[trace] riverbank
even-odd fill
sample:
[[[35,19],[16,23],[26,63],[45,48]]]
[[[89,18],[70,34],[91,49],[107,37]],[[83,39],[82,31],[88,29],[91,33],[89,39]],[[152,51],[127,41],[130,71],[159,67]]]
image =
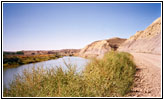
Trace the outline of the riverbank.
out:
[[[130,91],[133,85],[134,76],[136,70],[135,65],[133,62],[133,58],[130,54],[121,52],[122,53],[114,52],[109,52],[102,58],[104,59],[94,59],[91,61],[89,63],[85,68],[82,74],[76,73],[76,71],[74,67],[68,64],[66,64],[69,70],[65,72],[60,66],[56,69],[46,70],[39,68],[36,70],[37,69],[33,69],[30,73],[29,71],[24,71],[24,77],[20,76],[12,83],[10,89],[5,89],[3,95],[5,97],[115,97],[126,96]]]
[[[26,64],[39,62],[43,61],[52,60],[50,59],[55,59],[63,57],[62,55],[52,54],[43,54],[45,55],[41,54],[43,55],[4,55],[3,58],[3,67],[6,68],[11,68]]]
[[[13,83],[11,82],[17,78],[15,76],[19,74],[20,76],[24,76],[23,75],[24,70],[27,70],[32,71],[32,68],[35,67],[35,69],[39,68],[43,68],[44,70],[53,69],[51,68],[57,69],[55,68],[59,67],[63,69],[63,71],[68,71],[68,69],[66,65],[67,64],[74,66],[76,66],[76,69],[77,73],[82,72],[83,69],[84,71],[84,68],[89,61],[88,59],[80,58],[82,57],[68,56],[66,56],[56,59],[49,60],[35,63],[27,64],[23,65],[13,68],[4,68],[3,71],[3,86],[4,88],[8,88],[8,89],[10,88],[10,84]]]

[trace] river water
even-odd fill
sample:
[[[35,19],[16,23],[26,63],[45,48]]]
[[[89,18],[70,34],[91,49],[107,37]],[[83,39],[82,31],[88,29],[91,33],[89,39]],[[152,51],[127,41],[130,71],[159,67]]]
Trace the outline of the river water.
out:
[[[45,61],[32,64],[28,64],[19,66],[15,68],[13,68],[3,69],[3,87],[8,88],[10,88],[9,84],[11,84],[11,82],[15,79],[16,75],[23,75],[23,71],[26,69],[28,69],[28,70],[33,68],[33,67],[37,68],[38,67],[43,67],[44,69],[48,69],[60,67],[65,71],[69,70],[68,69],[65,64],[65,63],[67,64],[71,64],[72,66],[76,66],[76,71],[78,72],[82,72],[82,71],[85,67],[85,66],[89,61],[89,60],[79,57],[73,57],[65,56],[65,57],[57,59]]]

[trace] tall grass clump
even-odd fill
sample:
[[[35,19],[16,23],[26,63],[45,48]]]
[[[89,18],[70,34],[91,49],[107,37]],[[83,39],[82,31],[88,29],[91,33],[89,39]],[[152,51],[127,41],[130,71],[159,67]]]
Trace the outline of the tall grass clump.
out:
[[[93,59],[93,61],[87,65],[85,71],[84,70],[84,75],[87,79],[86,78],[87,83],[90,83],[88,87],[90,88],[88,88],[92,93],[92,95],[97,96],[103,97],[106,96],[123,96],[129,92],[133,83],[135,72],[135,65],[133,62],[132,56],[128,53],[122,52],[115,52],[114,51],[107,53],[102,59],[96,60],[98,59]]]
[[[46,70],[41,68],[35,69],[34,67],[31,73],[29,70],[25,70],[24,72],[24,76],[17,76],[16,80],[10,85],[10,89],[5,89],[4,92],[4,96],[11,97],[73,97],[84,96],[82,92],[84,91],[82,90],[86,88],[83,87],[83,81],[80,75],[76,73],[75,74],[75,70],[73,67],[69,67],[69,69],[68,71],[64,71],[62,68],[58,67],[59,68]]]
[[[30,71],[25,70],[24,72],[24,76],[17,76],[16,80],[10,85],[10,89],[5,89],[3,93],[3,96],[8,97],[111,97],[126,96],[126,95],[130,90],[132,86],[134,78],[135,70],[135,64],[133,63],[133,59],[131,55],[127,53],[121,52],[109,52],[101,59],[94,59],[89,62],[82,73],[77,73],[75,68],[68,64],[69,65],[66,64],[69,70],[65,71],[64,71],[60,68],[45,70],[41,68],[36,69],[34,68]]]

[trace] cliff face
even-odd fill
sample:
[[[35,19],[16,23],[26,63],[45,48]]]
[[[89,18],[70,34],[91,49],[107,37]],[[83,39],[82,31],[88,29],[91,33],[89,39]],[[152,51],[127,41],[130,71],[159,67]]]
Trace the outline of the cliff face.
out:
[[[80,56],[88,58],[86,57],[102,57],[104,54],[105,53],[113,49],[114,50],[116,50],[121,44],[122,43],[127,39],[115,38],[111,38],[111,39],[96,41],[88,45],[82,49],[81,50],[79,53]]]
[[[118,51],[133,52],[151,53],[156,54],[161,54],[161,18],[156,19],[150,26],[148,26],[144,31],[140,31],[136,32],[136,34],[132,36],[121,45],[118,49]]]

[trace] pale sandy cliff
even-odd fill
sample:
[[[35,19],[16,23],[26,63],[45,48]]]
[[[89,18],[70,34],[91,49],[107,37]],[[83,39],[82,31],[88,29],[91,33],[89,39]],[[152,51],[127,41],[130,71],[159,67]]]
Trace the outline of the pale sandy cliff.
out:
[[[115,38],[108,39],[106,40],[102,40],[96,41],[88,45],[82,49],[81,50],[79,54],[80,56],[85,57],[101,57],[107,52],[113,49],[114,50],[115,50],[127,39],[123,39],[115,37]]]
[[[150,26],[149,26],[143,31],[138,31],[136,34],[132,36],[121,45],[118,49],[118,51],[132,52],[147,53],[157,54],[161,54],[161,18],[156,19]]]

